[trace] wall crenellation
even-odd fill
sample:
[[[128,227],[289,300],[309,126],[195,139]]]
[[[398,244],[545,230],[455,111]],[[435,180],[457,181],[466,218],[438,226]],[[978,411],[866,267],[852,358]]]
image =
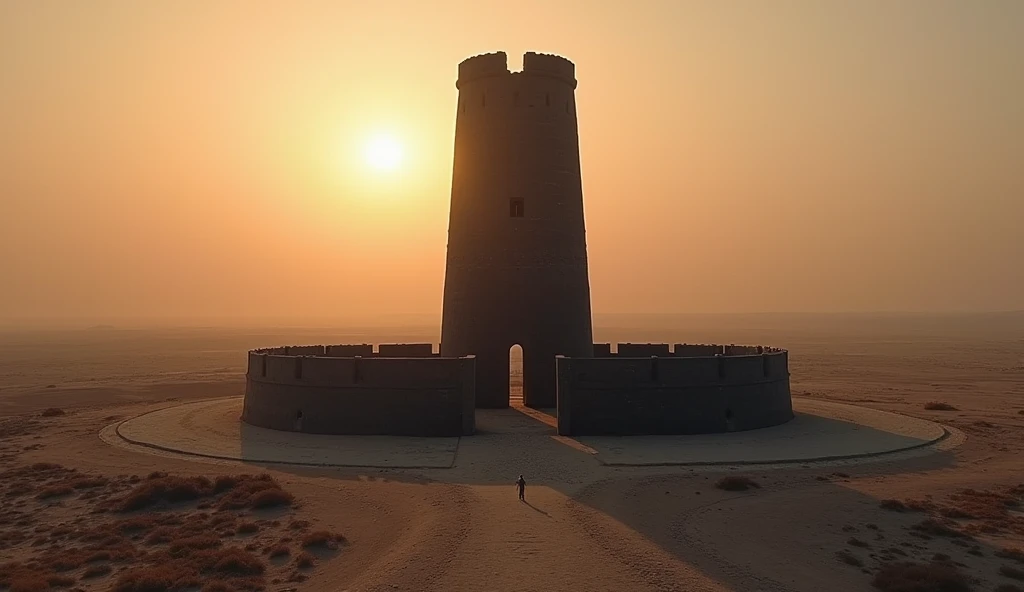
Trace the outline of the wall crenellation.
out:
[[[509,70],[506,52],[495,52],[482,54],[465,59],[458,65],[458,78],[455,86],[461,90],[463,84],[484,78],[507,76],[540,76],[557,79],[568,84],[574,89],[578,86],[575,76],[575,66],[573,62],[559,55],[530,52],[525,53],[523,57],[523,69],[517,73]]]
[[[713,344],[691,344],[679,343],[675,344],[655,343],[621,343],[617,344],[605,343],[594,343],[594,358],[615,357],[648,357],[655,356],[674,357],[759,356],[765,354],[785,353],[784,349],[766,346],[748,346],[731,344],[727,345]]]
[[[440,356],[434,349],[434,345],[429,343],[399,344],[378,344],[375,349],[373,344],[304,345],[261,348],[252,350],[249,354],[258,354],[284,356],[356,357],[421,357]]]

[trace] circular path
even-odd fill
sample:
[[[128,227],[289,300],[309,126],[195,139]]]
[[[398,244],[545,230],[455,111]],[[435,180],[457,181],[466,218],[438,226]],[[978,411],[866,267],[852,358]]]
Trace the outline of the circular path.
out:
[[[780,465],[868,459],[913,451],[924,453],[955,446],[963,441],[963,433],[930,421],[873,409],[813,399],[794,399],[795,419],[781,426],[727,434],[676,436],[593,437],[568,438],[556,435],[552,416],[530,409],[477,410],[478,435],[461,438],[436,438],[316,435],[277,431],[245,425],[239,419],[243,398],[232,397],[173,405],[106,427],[99,436],[111,445],[155,454],[217,461],[292,465],[408,469],[446,469],[458,467],[458,457],[474,458],[474,447],[501,445],[502,436],[514,437],[515,446],[550,446],[553,442],[565,450],[606,466],[675,466]]]

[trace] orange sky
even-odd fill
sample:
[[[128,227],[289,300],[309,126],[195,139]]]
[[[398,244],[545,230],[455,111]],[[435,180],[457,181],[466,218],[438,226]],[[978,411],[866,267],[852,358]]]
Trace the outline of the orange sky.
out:
[[[1015,0],[882,2],[484,1],[298,2],[140,1],[23,1],[0,2],[0,320],[46,319],[355,317],[391,313],[440,314],[458,61],[473,54],[504,49],[517,69],[524,51],[557,52],[575,61],[594,312],[992,310],[1024,308],[1024,3]],[[362,160],[363,145],[376,132],[390,132],[404,144],[404,164],[395,175],[372,171]]]

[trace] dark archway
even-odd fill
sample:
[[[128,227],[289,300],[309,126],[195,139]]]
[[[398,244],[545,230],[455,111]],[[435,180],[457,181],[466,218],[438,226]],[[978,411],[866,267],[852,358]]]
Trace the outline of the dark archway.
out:
[[[519,344],[514,344],[509,350],[509,392],[510,404],[515,405],[522,405],[524,393],[524,376],[523,349]]]

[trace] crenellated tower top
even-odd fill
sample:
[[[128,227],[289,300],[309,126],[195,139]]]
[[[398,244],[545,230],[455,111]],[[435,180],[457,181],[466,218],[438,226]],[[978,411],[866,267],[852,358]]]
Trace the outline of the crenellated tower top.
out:
[[[512,75],[531,75],[555,78],[567,83],[573,88],[576,88],[575,69],[573,62],[559,55],[530,52],[525,53],[523,57],[523,72],[509,72],[507,54],[500,51],[491,53],[482,54],[465,59],[458,65],[458,79],[456,83],[457,88],[468,82],[482,78]]]

